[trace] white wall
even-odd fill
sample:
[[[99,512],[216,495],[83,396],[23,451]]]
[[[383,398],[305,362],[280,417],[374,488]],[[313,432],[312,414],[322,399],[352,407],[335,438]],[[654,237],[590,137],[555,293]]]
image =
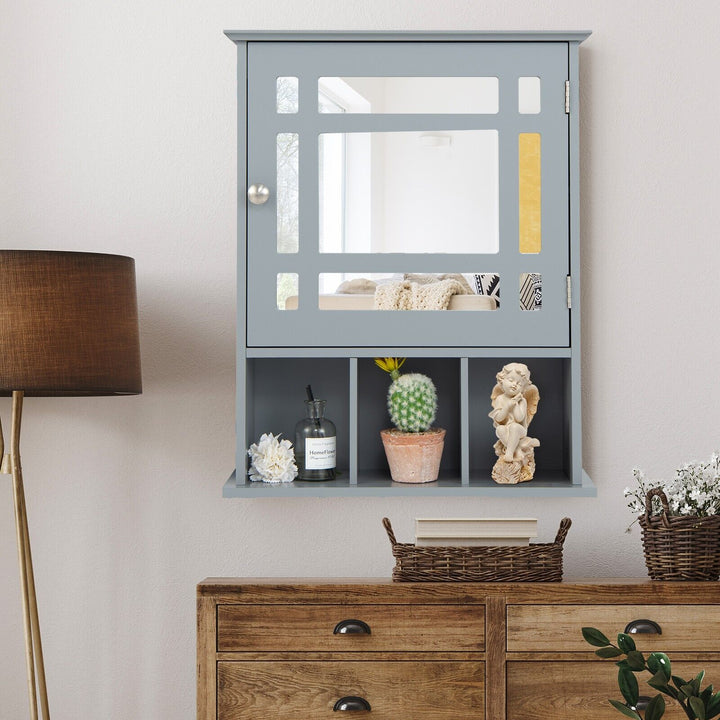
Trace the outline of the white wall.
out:
[[[413,517],[424,514],[533,514],[549,538],[564,514],[575,521],[566,546],[566,575],[643,575],[639,534],[623,534],[629,519],[621,493],[635,464],[661,476],[686,459],[705,457],[720,444],[716,282],[720,258],[717,172],[720,156],[715,75],[720,62],[717,3],[701,0],[681,8],[667,0],[575,0],[436,3],[429,0],[333,0],[256,2],[137,0],[116,3],[81,0],[9,0],[0,27],[0,240],[4,247],[110,251],[137,258],[145,393],[133,399],[28,399],[23,434],[24,467],[53,718],[57,720],[163,720],[195,717],[194,583],[208,575],[389,576],[393,560],[379,520],[388,514],[400,538],[411,537]],[[220,34],[223,28],[420,29],[592,29],[595,33],[582,49],[582,175],[585,467],[599,488],[597,499],[526,501],[388,499],[222,500],[220,487],[233,466],[234,379],[235,47]],[[22,635],[9,480],[0,483],[0,719],[27,717]],[[9,401],[0,404],[7,424]]]
[[[424,253],[441,251],[449,254],[434,269],[438,272],[492,272],[491,266],[468,266],[457,262],[451,253],[497,253],[499,248],[498,231],[499,201],[498,132],[494,130],[461,130],[441,132],[449,142],[448,146],[430,147],[421,145],[421,132],[398,132],[380,133],[384,146],[384,162],[374,169],[378,177],[375,183],[376,193],[384,196],[382,239],[384,252]],[[412,255],[405,266],[413,273]]]

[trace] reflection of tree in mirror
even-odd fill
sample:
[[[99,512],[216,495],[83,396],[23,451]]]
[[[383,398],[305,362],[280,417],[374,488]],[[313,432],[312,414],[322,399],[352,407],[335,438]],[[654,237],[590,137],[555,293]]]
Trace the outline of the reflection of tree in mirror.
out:
[[[278,133],[277,138],[277,253],[298,253],[298,133]]]
[[[277,137],[277,253],[294,253],[298,251],[298,135],[294,133],[280,133]],[[276,87],[276,108],[278,113],[297,113],[299,105],[298,86],[298,78],[293,76],[282,76],[277,78]]]
[[[278,113],[298,113],[298,77],[277,77],[277,98],[276,100]]]

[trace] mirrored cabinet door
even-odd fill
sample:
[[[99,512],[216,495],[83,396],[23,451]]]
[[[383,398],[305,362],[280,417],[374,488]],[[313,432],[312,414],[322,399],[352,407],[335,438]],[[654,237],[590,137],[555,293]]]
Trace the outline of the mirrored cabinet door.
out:
[[[568,70],[567,42],[249,42],[248,47],[247,123],[247,346],[252,347],[326,346],[331,347],[426,346],[569,347],[566,278],[569,272],[568,185],[568,119],[563,92]]]

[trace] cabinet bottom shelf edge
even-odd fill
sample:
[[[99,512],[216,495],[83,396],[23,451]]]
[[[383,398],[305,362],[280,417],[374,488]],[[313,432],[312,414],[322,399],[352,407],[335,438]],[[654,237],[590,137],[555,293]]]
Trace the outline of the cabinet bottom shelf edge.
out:
[[[498,485],[490,477],[489,472],[471,471],[469,483],[462,483],[458,472],[441,475],[437,482],[417,484],[394,483],[383,471],[362,471],[358,473],[357,483],[351,483],[349,471],[342,471],[339,477],[331,481],[296,481],[276,484],[248,481],[237,483],[235,471],[224,484],[222,493],[225,498],[377,496],[410,496],[414,497],[431,496],[480,496],[504,498],[521,497],[595,497],[597,493],[596,486],[583,470],[581,483],[573,484],[567,475],[561,471],[541,473],[531,481],[515,485]]]

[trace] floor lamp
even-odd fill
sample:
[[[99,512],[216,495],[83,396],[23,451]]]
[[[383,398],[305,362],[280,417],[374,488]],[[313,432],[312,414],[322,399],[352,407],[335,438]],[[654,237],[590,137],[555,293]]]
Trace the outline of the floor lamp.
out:
[[[31,719],[38,720],[38,697],[43,720],[49,720],[49,709],[19,448],[23,401],[25,396],[88,396],[137,394],[142,391],[134,262],[132,258],[108,254],[25,250],[0,250],[0,396],[12,396],[12,414],[9,452],[5,453],[5,444],[0,425],[0,471],[12,476],[17,541],[23,608],[26,659]]]

